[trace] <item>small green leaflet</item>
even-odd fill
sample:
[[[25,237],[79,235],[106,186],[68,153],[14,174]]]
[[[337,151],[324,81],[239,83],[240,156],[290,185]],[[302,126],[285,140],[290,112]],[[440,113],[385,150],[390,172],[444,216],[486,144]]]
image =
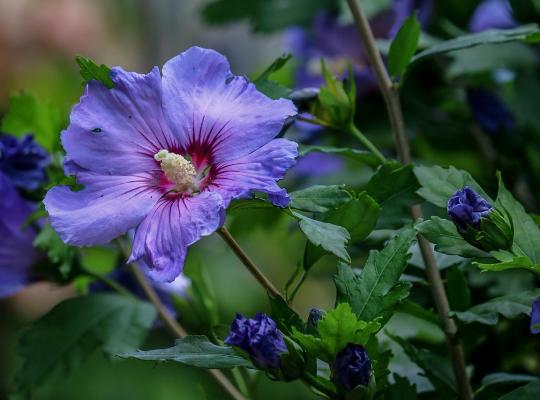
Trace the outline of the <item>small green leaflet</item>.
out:
[[[332,185],[328,186],[316,185],[308,188],[290,193],[291,201],[289,205],[292,208],[308,212],[327,212],[336,208],[350,201],[352,197],[350,193],[345,189],[345,185]]]
[[[459,170],[452,166],[448,168],[443,168],[439,166],[418,166],[413,169],[421,188],[416,192],[429,202],[437,206],[446,208],[448,200],[456,191],[461,189],[466,186],[470,186],[481,196],[493,205],[493,201],[476,182],[468,172]]]
[[[434,216],[430,219],[419,223],[415,225],[415,229],[420,233],[428,240],[435,245],[435,250],[444,254],[455,255],[472,258],[479,257],[490,257],[487,253],[473,246],[464,240],[452,221]]]
[[[510,319],[516,318],[523,315],[530,315],[532,304],[536,299],[540,297],[540,288],[528,291],[524,291],[519,293],[498,297],[481,304],[476,305],[463,312],[452,312],[451,315],[457,318],[463,323],[469,324],[475,322],[487,325],[494,325],[498,323],[500,316]]]
[[[109,89],[111,89],[114,87],[114,83],[111,78],[110,74],[112,70],[104,64],[98,65],[90,59],[82,56],[76,56],[76,61],[80,68],[80,74],[83,79],[83,85],[88,84],[91,80],[95,80],[101,83]]]
[[[534,43],[540,41],[540,31],[537,24],[530,24],[513,29],[497,30],[488,30],[483,32],[470,34],[465,35],[436,44],[422,51],[414,56],[411,61],[412,64],[431,56],[443,54],[458,50],[475,47],[480,45],[504,43],[515,41],[523,41],[529,43]]]
[[[508,389],[521,385],[540,380],[538,377],[530,375],[505,373],[493,373],[483,377],[481,386],[475,393],[475,399],[482,400],[488,400],[493,399],[495,395],[499,397],[508,391]]]
[[[540,398],[540,379],[535,381],[531,382],[526,385],[514,390],[507,394],[499,398],[499,400],[529,400],[536,399]]]
[[[66,300],[59,304],[43,317],[34,323],[23,333],[19,342],[19,352],[24,361],[14,378],[18,391],[25,392],[59,379],[65,379],[66,375],[83,364],[96,350],[102,349],[108,354],[124,353],[141,346],[156,317],[156,312],[151,304],[114,294],[96,294],[86,297],[79,297]]]
[[[51,226],[50,224],[46,224],[34,239],[33,245],[46,253],[50,261],[58,265],[61,274],[65,279],[70,274],[71,270],[74,265],[77,258],[77,249],[67,245],[62,241],[56,232]]]
[[[256,86],[258,90],[265,94],[269,97],[273,99],[284,98],[288,98],[288,97],[292,90],[275,81],[269,79],[270,75],[279,70],[292,58],[292,54],[287,53],[279,57],[257,78],[253,82]]]
[[[351,237],[351,241],[355,242],[363,240],[372,232],[376,225],[380,210],[379,206],[367,193],[362,192],[342,205],[326,214],[322,221],[346,228]],[[326,252],[321,247],[317,247],[309,241],[306,245],[304,260],[304,269],[309,270]]]
[[[305,216],[295,211],[292,211],[292,215],[299,221],[300,228],[308,240],[316,246],[320,246],[325,250],[335,255],[342,260],[350,264],[350,257],[346,249],[346,243],[351,239],[348,230],[340,226],[319,221]]]
[[[60,132],[64,125],[64,120],[59,109],[52,104],[40,101],[27,92],[20,92],[10,96],[9,110],[3,117],[0,130],[18,137],[27,134],[33,134],[36,142],[49,151],[55,151],[59,146],[60,140]]]
[[[351,268],[345,265],[340,265],[335,280],[339,302],[348,302],[357,316],[363,320],[372,320],[380,316],[387,317],[395,305],[403,301],[408,295],[411,284],[407,282],[398,282],[406,266],[410,255],[409,250],[415,237],[415,231],[411,228],[404,228],[399,234],[389,241],[381,251],[371,251],[367,261],[360,275],[356,276]]]
[[[163,349],[144,351],[127,352],[118,354],[120,358],[135,358],[140,360],[157,361],[173,361],[200,368],[216,369],[231,368],[239,366],[246,367],[253,367],[251,362],[236,354],[232,348],[228,346],[219,346],[211,343],[206,336],[191,335],[184,338],[176,340],[174,347]]]
[[[525,269],[540,275],[540,264],[534,263],[532,261],[528,256],[519,256],[507,251],[492,251],[490,254],[498,261],[494,263],[490,263],[472,262],[475,266],[485,271],[501,271],[511,269]]]
[[[415,14],[406,19],[391,44],[388,56],[388,69],[391,76],[395,79],[405,74],[409,62],[413,56],[417,49],[418,43],[420,36],[420,24]]]
[[[302,333],[293,327],[293,337],[312,354],[328,362],[332,361],[338,352],[345,348],[348,343],[352,343],[366,345],[369,340],[380,328],[379,322],[375,321],[367,322],[357,319],[349,304],[341,303],[333,310],[326,312],[324,316],[318,323],[318,329],[319,337],[314,336]]]

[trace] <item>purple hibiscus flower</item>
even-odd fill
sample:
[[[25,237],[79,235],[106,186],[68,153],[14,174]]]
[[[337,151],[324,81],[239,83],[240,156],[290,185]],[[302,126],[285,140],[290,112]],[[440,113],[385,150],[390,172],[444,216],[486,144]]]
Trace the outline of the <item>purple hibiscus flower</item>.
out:
[[[247,319],[238,313],[232,323],[228,337],[225,339],[225,343],[233,346],[237,346],[249,354],[253,361],[261,368],[280,368],[280,354],[288,351],[282,335],[275,323],[270,317],[263,313],[259,313],[252,319]]]
[[[35,143],[32,135],[26,135],[19,139],[13,136],[6,134],[0,134],[0,171],[9,177],[16,187],[29,190],[34,190],[46,181],[45,167],[49,164],[49,157],[45,150]]]
[[[337,354],[335,362],[332,369],[335,380],[349,392],[359,385],[367,386],[370,380],[372,369],[371,361],[367,352],[363,346],[351,343],[349,343],[342,351]]]
[[[535,300],[532,305],[531,313],[530,330],[532,334],[538,334],[540,333],[540,329],[537,328],[537,326],[540,326],[540,298],[536,300]]]
[[[32,281],[31,268],[39,258],[39,254],[32,245],[36,232],[30,227],[24,227],[25,222],[33,211],[33,206],[21,197],[8,176],[0,172],[0,238],[0,292],[0,298],[14,294]]]
[[[459,229],[464,230],[469,226],[477,228],[479,227],[481,218],[486,216],[493,211],[493,207],[482,197],[469,187],[464,187],[449,198],[447,209],[449,216]]]
[[[480,32],[489,29],[507,29],[515,27],[518,23],[513,18],[511,6],[508,0],[485,0],[479,4],[475,10],[469,22],[469,30],[472,32]]]
[[[249,196],[252,191],[266,192],[275,205],[284,206],[290,201],[286,192],[276,184],[294,163],[297,152],[297,144],[285,139],[274,139],[288,117],[295,115],[296,109],[290,100],[272,100],[256,90],[245,78],[232,75],[227,59],[215,51],[194,47],[165,63],[162,77],[157,66],[147,75],[127,72],[120,68],[113,68],[111,76],[115,86],[112,90],[95,81],[89,83],[78,105],[72,110],[69,127],[62,134],[62,144],[66,151],[65,172],[76,176],[78,183],[86,186],[83,190],[74,192],[67,187],[55,187],[48,192],[44,201],[52,225],[66,243],[79,246],[107,243],[132,228],[136,229],[130,261],[141,259],[148,265],[153,278],[160,281],[172,281],[181,273],[188,246],[223,225],[225,209],[232,199]]]

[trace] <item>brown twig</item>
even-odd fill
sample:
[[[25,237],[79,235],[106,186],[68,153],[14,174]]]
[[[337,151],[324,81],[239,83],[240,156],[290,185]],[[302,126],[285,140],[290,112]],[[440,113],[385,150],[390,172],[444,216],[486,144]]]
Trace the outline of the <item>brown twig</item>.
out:
[[[407,164],[411,163],[410,147],[406,134],[404,120],[401,107],[398,88],[393,83],[387,71],[370,27],[369,22],[362,9],[355,0],[347,0],[361,39],[365,47],[371,65],[374,71],[385,102],[391,126],[394,133],[394,137],[399,159],[402,163]],[[432,295],[439,317],[442,322],[449,353],[452,363],[460,399],[467,400],[472,399],[472,390],[467,375],[463,349],[457,337],[457,328],[454,320],[448,316],[450,309],[448,300],[434,254],[429,243],[422,235],[418,235],[418,243],[426,269],[427,277],[429,281]],[[422,212],[419,206],[412,206],[411,215],[414,221],[422,217]]]

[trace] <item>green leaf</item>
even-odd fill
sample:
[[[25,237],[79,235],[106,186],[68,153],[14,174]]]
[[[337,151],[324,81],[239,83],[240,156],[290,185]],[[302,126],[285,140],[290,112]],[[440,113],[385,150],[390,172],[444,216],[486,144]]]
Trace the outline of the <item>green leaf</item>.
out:
[[[499,190],[495,206],[504,209],[509,215],[512,221],[514,232],[514,236],[512,250],[518,255],[526,255],[535,264],[540,264],[540,229],[535,223],[532,217],[526,212],[524,208],[512,195],[505,187],[500,173],[498,173],[499,185]]]
[[[406,19],[391,44],[388,56],[388,68],[390,75],[394,78],[404,75],[405,72],[410,61],[417,49],[418,43],[420,36],[420,24],[415,14]]]
[[[33,245],[44,252],[45,252],[50,261],[58,265],[60,273],[64,278],[68,277],[77,258],[77,249],[67,245],[62,241],[56,232],[51,226],[50,224],[46,224],[34,239]]]
[[[483,32],[470,34],[465,35],[436,44],[415,55],[411,60],[411,64],[432,56],[443,54],[463,49],[475,47],[480,45],[505,43],[515,41],[523,41],[531,43],[540,41],[540,31],[536,24],[530,24],[513,29],[503,30],[488,30]]]
[[[468,243],[459,233],[453,222],[452,221],[434,216],[430,219],[419,223],[415,225],[415,229],[425,237],[429,241],[435,245],[435,250],[442,253],[452,255],[457,255],[468,258],[481,257],[486,257],[488,254]]]
[[[350,67],[348,86],[343,82],[332,75],[325,64],[324,60],[321,60],[322,72],[325,83],[319,90],[318,101],[320,108],[315,108],[309,112],[319,118],[337,127],[346,127],[353,121],[355,113],[356,91],[354,76]]]
[[[538,381],[540,379],[536,376],[522,374],[500,373],[493,373],[485,376],[482,380],[481,386],[475,393],[475,399],[482,400],[489,400],[495,398],[500,398],[502,394],[508,391],[509,387],[521,386],[530,382]]]
[[[380,328],[379,322],[375,321],[367,322],[357,319],[349,304],[341,303],[333,310],[326,312],[324,316],[318,323],[318,329],[319,337],[302,333],[293,327],[293,337],[309,351],[310,355],[314,355],[328,362],[333,361],[337,353],[344,349],[348,343],[352,343],[366,345],[370,339]]]
[[[420,186],[414,174],[412,165],[403,165],[395,161],[388,161],[380,166],[367,184],[366,190],[381,206],[382,210],[378,225],[379,228],[395,228],[400,227],[410,220],[409,211],[410,206],[421,201],[416,192]]]
[[[34,323],[22,334],[19,344],[19,350],[24,362],[14,378],[19,391],[27,391],[58,379],[65,379],[67,374],[81,366],[97,349],[102,349],[110,355],[129,351],[141,346],[156,317],[155,309],[148,303],[113,294],[97,294],[86,297],[79,297],[66,300],[55,307],[46,315]]]
[[[39,101],[27,92],[20,92],[10,96],[9,110],[3,117],[0,130],[18,137],[27,134],[33,134],[36,142],[49,151],[53,151],[59,147],[60,132],[64,124],[64,121],[58,108],[51,104]]]
[[[461,269],[454,267],[446,271],[447,289],[447,294],[451,309],[457,311],[463,311],[469,308],[471,304],[471,294],[465,277]]]
[[[418,398],[416,389],[416,385],[409,382],[407,378],[394,374],[394,383],[388,387],[385,393],[384,398],[387,400],[415,400]]]
[[[411,228],[404,228],[399,234],[389,241],[381,251],[371,251],[367,261],[360,276],[356,276],[351,268],[340,264],[335,280],[339,302],[348,302],[359,319],[366,320],[372,320],[382,315],[386,316],[395,306],[407,297],[410,287],[410,283],[402,282],[398,284],[400,276],[407,265],[407,261],[409,257],[409,249],[415,236],[415,231]]]
[[[459,170],[452,166],[445,168],[438,166],[426,167],[428,166],[418,166],[413,169],[421,188],[416,192],[429,202],[437,206],[446,208],[448,200],[456,191],[461,189],[466,186],[470,186],[481,196],[493,205],[493,201],[476,182],[468,172]]]
[[[350,233],[343,227],[309,218],[297,212],[292,211],[293,216],[298,219],[300,228],[308,240],[316,246],[318,246],[330,253],[335,255],[342,260],[349,263],[350,261],[350,257],[346,249],[346,244],[350,239]]]
[[[408,357],[422,369],[425,375],[433,385],[438,395],[437,399],[452,400],[457,397],[456,384],[452,367],[448,358],[440,356],[425,349],[418,349],[403,338],[387,333],[388,336],[402,347]]]
[[[506,318],[511,319],[516,318],[522,315],[529,315],[531,310],[532,304],[536,299],[540,297],[540,288],[528,291],[523,291],[519,293],[498,297],[481,304],[475,305],[466,311],[460,312],[452,312],[451,315],[456,317],[462,322],[468,324],[475,322],[488,325],[493,325],[497,324],[501,315]]]
[[[271,315],[274,320],[277,323],[278,327],[282,332],[290,335],[292,332],[292,327],[296,328],[300,332],[304,332],[305,328],[305,324],[300,317],[287,303],[282,297],[275,297],[269,296],[269,298],[271,309]]]
[[[300,157],[313,152],[320,152],[328,154],[334,154],[356,161],[363,163],[371,167],[376,167],[380,164],[380,160],[371,152],[367,151],[348,148],[340,148],[328,146],[310,145],[306,145],[300,144],[298,149]]]
[[[540,274],[540,264],[531,262],[533,261],[528,256],[516,256],[510,252],[502,251],[494,251],[490,253],[500,262],[491,263],[487,263],[473,262],[474,265],[479,268],[486,271],[501,271],[511,269],[525,269],[535,273]]]
[[[292,91],[292,90],[282,85],[275,81],[270,80],[269,78],[271,74],[279,70],[292,58],[292,54],[283,54],[274,61],[272,63],[260,76],[253,81],[259,91],[265,94],[269,97],[273,99],[283,98],[287,98]]]
[[[524,386],[514,390],[511,392],[499,398],[499,400],[530,400],[540,398],[540,380],[535,380],[537,381],[531,382]]]
[[[118,356],[124,358],[133,358],[141,360],[156,361],[173,361],[195,367],[213,369],[231,368],[239,366],[246,367],[253,367],[252,363],[235,353],[232,347],[215,345],[208,340],[206,336],[190,335],[181,339],[177,339],[174,347],[163,349],[119,353]]]
[[[364,240],[375,227],[379,214],[379,205],[366,193],[362,191],[358,196],[330,212],[324,217],[324,222],[344,227],[349,233],[353,242]],[[314,246],[310,241],[306,245],[304,261],[304,267],[306,270],[312,267],[326,252],[322,248]]]
[[[83,79],[83,83],[84,85],[88,84],[91,80],[95,80],[101,83],[110,90],[114,87],[114,83],[111,78],[111,69],[103,64],[98,66],[95,62],[88,58],[81,56],[76,56],[76,61],[80,68],[80,74]]]
[[[229,24],[244,19],[248,19],[253,30],[257,32],[271,32],[283,29],[290,26],[311,26],[316,15],[323,10],[335,10],[335,3],[331,0],[268,0],[264,1],[242,0],[215,0],[204,6],[202,10],[202,16],[205,22],[212,25],[218,25]]]
[[[345,185],[333,185],[329,186],[317,185],[305,189],[290,193],[291,203],[288,205],[292,208],[309,212],[326,212],[335,209],[341,205],[350,201],[352,197],[350,193],[345,189]]]

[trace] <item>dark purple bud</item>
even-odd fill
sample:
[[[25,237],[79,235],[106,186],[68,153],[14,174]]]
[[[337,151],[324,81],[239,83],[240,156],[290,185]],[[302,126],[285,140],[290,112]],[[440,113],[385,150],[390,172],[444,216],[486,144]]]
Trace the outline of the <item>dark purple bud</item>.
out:
[[[467,100],[475,120],[486,133],[490,135],[495,135],[504,132],[508,132],[514,130],[514,119],[507,107],[495,93],[484,89],[469,89],[467,92]]]
[[[45,167],[49,164],[49,157],[45,150],[35,143],[31,135],[26,135],[18,139],[13,136],[5,134],[0,134],[0,171],[9,177],[16,187],[29,190],[33,190],[46,181]]]
[[[312,308],[310,311],[307,322],[307,329],[308,333],[318,336],[318,322],[323,318],[325,313],[323,310],[316,308]]]
[[[335,362],[333,366],[333,372],[334,380],[342,386],[349,392],[359,385],[368,386],[372,371],[372,366],[371,361],[364,347],[360,345],[349,343],[342,351],[337,354]]]
[[[532,306],[531,315],[530,330],[532,334],[540,334],[540,329],[536,326],[540,326],[540,298],[539,298],[533,302]]]
[[[248,353],[255,364],[262,368],[280,368],[280,354],[288,351],[282,335],[278,329],[276,324],[268,315],[259,312],[253,319],[248,319],[237,313],[235,320],[232,322],[229,334],[225,341],[228,345],[236,346]]]
[[[486,200],[479,195],[470,187],[465,187],[462,189],[457,191],[448,201],[447,211],[449,216],[460,230],[464,230],[469,226],[479,229],[480,225],[481,218],[486,216],[492,212],[493,208]]]

